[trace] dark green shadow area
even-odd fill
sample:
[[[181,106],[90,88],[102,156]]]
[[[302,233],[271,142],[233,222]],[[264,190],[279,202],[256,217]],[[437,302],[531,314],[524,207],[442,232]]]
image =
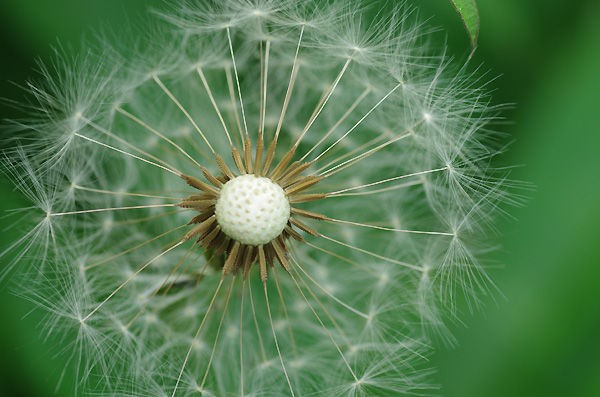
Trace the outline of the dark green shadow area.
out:
[[[539,46],[545,49],[544,56],[528,60],[521,70],[522,76],[507,78],[516,81],[528,78],[527,93],[513,85],[516,96],[524,99],[517,104],[514,134],[518,140],[508,156],[513,164],[524,164],[514,175],[537,185],[527,206],[515,212],[518,221],[504,224],[504,250],[498,257],[507,268],[494,273],[500,288],[508,298],[467,322],[472,326],[458,329],[459,348],[438,353],[441,380],[447,397],[472,396],[568,396],[591,397],[600,395],[600,345],[597,340],[600,330],[600,251],[598,227],[600,220],[600,134],[597,121],[600,83],[600,31],[598,7],[583,4],[577,24],[568,24],[568,29],[557,31]],[[558,16],[552,15],[547,24]],[[520,53],[517,42],[515,52]]]

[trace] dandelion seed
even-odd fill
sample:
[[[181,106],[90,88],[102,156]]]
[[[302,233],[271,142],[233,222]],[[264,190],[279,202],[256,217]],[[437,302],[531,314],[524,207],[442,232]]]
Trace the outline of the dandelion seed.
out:
[[[61,332],[65,326],[77,330],[76,354],[82,384],[101,384],[106,395],[215,396],[373,396],[424,395],[434,390],[426,360],[432,330],[446,336],[444,319],[453,316],[452,306],[458,293],[473,302],[492,285],[479,260],[480,243],[501,200],[508,200],[505,177],[490,169],[488,160],[496,154],[489,129],[498,109],[488,105],[485,93],[471,85],[474,78],[462,70],[452,72],[443,57],[437,58],[422,43],[423,27],[410,21],[410,10],[401,7],[369,24],[352,2],[242,1],[186,2],[161,14],[166,23],[152,40],[159,44],[121,54],[111,47],[100,60],[89,53],[75,65],[58,61],[56,71],[42,69],[47,82],[29,86],[35,102],[31,119],[18,122],[30,134],[5,155],[4,170],[33,204],[18,225],[32,225],[8,250],[18,252],[10,268],[32,262],[36,272],[26,272],[31,298],[49,311],[48,331]]]

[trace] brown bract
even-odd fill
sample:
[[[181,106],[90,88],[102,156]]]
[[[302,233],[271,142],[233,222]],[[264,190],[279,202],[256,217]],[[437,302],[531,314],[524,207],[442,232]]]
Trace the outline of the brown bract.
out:
[[[295,207],[295,204],[323,199],[328,195],[321,193],[306,193],[306,191],[324,178],[323,176],[302,174],[312,165],[312,162],[291,161],[298,146],[293,146],[272,169],[277,143],[275,138],[265,152],[263,136],[259,134],[255,150],[247,135],[243,143],[243,153],[233,146],[231,151],[237,170],[233,170],[226,165],[221,156],[215,153],[215,159],[221,174],[216,177],[203,167],[202,172],[207,182],[202,181],[192,176],[182,174],[181,178],[201,193],[196,195],[192,195],[181,201],[178,206],[195,210],[199,213],[188,223],[195,226],[185,235],[185,240],[196,239],[197,244],[217,255],[226,255],[222,270],[223,276],[241,271],[245,278],[254,263],[259,263],[261,280],[266,282],[268,269],[278,262],[286,271],[290,272],[288,239],[292,238],[298,241],[304,241],[300,231],[319,237],[318,232],[301,221],[300,218],[310,218],[318,220],[327,220],[327,216]],[[282,187],[291,206],[290,217],[282,233],[268,243],[261,245],[248,245],[233,239],[223,232],[216,218],[215,207],[223,185],[234,178],[247,174],[253,174],[258,177],[266,177]]]

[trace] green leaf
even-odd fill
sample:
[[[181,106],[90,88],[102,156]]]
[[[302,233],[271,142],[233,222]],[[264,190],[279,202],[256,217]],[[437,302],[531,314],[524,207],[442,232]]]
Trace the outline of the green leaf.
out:
[[[476,0],[450,0],[459,14],[462,20],[469,35],[470,40],[472,49],[473,53],[477,46],[477,42],[479,33],[480,23],[479,14],[476,2]]]

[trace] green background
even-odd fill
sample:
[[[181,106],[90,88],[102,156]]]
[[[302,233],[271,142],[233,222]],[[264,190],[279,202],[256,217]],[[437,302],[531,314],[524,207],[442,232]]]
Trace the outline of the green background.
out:
[[[523,165],[514,171],[515,178],[533,183],[536,187],[529,195],[528,205],[510,212],[517,220],[499,220],[502,249],[495,255],[503,267],[493,271],[493,276],[505,297],[487,303],[485,311],[462,316],[466,325],[452,327],[460,344],[455,348],[440,347],[431,364],[439,367],[437,378],[446,397],[572,396],[577,397],[600,397],[600,3],[596,0],[480,0],[481,27],[480,42],[473,63],[491,71],[490,76],[499,76],[493,83],[495,103],[515,103],[515,107],[504,114],[511,123],[503,128],[516,139],[509,153],[502,158],[503,164]],[[143,23],[144,8],[158,1],[124,0],[3,0],[0,4],[0,97],[20,100],[24,95],[12,82],[21,83],[34,74],[35,59],[50,60],[53,46],[59,42],[77,47],[82,37],[104,27]],[[5,281],[0,288],[0,397],[19,397],[73,396],[73,380],[68,369],[63,382],[59,383],[63,368],[69,367],[62,356],[56,357],[57,342],[43,341],[40,335],[41,314],[32,311],[33,305],[15,296]],[[439,38],[448,42],[450,53],[463,60],[469,52],[467,37],[449,2],[443,0],[413,1],[419,7],[421,16],[440,28]],[[26,205],[4,180],[0,180],[0,210]],[[19,112],[3,102],[0,109],[2,118],[14,117]],[[14,236],[2,226],[0,247],[5,247]]]

